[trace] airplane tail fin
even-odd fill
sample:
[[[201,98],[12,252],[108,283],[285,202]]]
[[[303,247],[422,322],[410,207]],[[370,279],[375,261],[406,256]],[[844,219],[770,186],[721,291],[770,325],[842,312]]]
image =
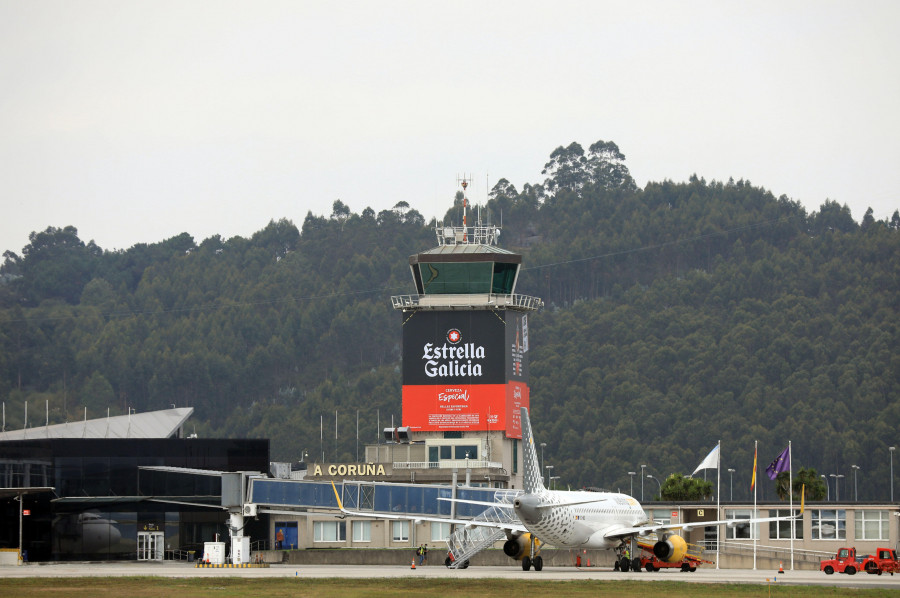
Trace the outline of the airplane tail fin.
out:
[[[541,466],[538,460],[535,444],[527,408],[521,407],[521,420],[524,469],[524,488],[527,493],[537,493],[545,489],[541,470]]]

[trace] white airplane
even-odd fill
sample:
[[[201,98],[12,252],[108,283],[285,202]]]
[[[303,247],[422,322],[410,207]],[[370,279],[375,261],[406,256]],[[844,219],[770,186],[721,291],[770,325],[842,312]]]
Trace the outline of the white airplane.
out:
[[[622,555],[626,546],[638,536],[657,534],[657,540],[653,547],[654,556],[665,562],[681,562],[687,551],[687,543],[677,531],[689,532],[694,526],[733,525],[785,520],[801,517],[806,503],[802,499],[800,512],[795,516],[704,521],[691,524],[650,524],[644,510],[636,499],[623,493],[549,490],[544,487],[527,409],[523,407],[521,413],[524,467],[524,493],[517,495],[511,504],[442,498],[438,499],[514,510],[518,522],[500,523],[490,521],[460,520],[435,517],[414,517],[418,521],[435,521],[469,526],[479,526],[505,530],[508,539],[504,545],[505,554],[522,562],[522,570],[542,570],[543,562],[539,552],[541,543],[569,549],[613,549],[618,555],[618,568],[624,571],[641,566],[638,557],[630,561]],[[358,512],[345,509],[335,487],[335,492],[341,512],[346,515],[385,519],[411,519],[406,516]]]

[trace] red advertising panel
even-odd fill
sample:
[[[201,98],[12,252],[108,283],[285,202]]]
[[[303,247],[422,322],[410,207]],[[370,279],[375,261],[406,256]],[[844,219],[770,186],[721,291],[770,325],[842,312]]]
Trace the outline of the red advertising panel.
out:
[[[446,312],[418,312],[403,323],[403,425],[421,431],[473,431],[504,430],[508,437],[521,438],[519,407],[528,406],[527,365],[527,321],[523,314],[501,311],[450,311]]]
[[[420,385],[403,387],[403,425],[418,430],[506,430],[506,385],[502,384],[472,385],[466,384],[457,386],[449,385]]]
[[[506,436],[510,438],[522,438],[520,408],[523,407],[530,408],[529,397],[529,388],[526,383],[511,381],[506,386],[507,393],[506,404]]]

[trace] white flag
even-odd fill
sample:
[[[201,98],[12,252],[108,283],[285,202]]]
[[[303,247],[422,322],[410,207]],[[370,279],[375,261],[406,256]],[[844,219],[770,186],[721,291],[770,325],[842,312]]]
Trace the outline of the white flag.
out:
[[[707,469],[717,469],[718,465],[719,449],[719,444],[717,444],[702,462],[697,467],[692,474],[693,475],[702,470]]]

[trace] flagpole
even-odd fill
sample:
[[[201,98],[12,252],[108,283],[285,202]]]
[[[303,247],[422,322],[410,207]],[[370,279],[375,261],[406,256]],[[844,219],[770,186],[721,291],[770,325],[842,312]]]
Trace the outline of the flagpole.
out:
[[[720,507],[721,493],[721,439],[718,443],[717,468],[717,519],[721,519],[721,515],[722,515]],[[719,563],[721,556],[721,533],[722,527],[720,524],[717,528],[717,552],[716,569],[719,570]]]
[[[754,460],[752,478],[753,482],[754,500],[754,518],[758,518],[756,477],[757,469],[758,440],[755,440]],[[751,524],[751,533],[753,540],[753,570],[757,569],[757,534],[758,524]]]
[[[790,507],[790,513],[793,518],[793,502],[792,479],[792,444],[789,439],[788,453],[789,463],[789,485]],[[794,539],[796,527],[796,519],[791,518],[791,540],[790,544],[791,556],[791,570],[794,571]]]

